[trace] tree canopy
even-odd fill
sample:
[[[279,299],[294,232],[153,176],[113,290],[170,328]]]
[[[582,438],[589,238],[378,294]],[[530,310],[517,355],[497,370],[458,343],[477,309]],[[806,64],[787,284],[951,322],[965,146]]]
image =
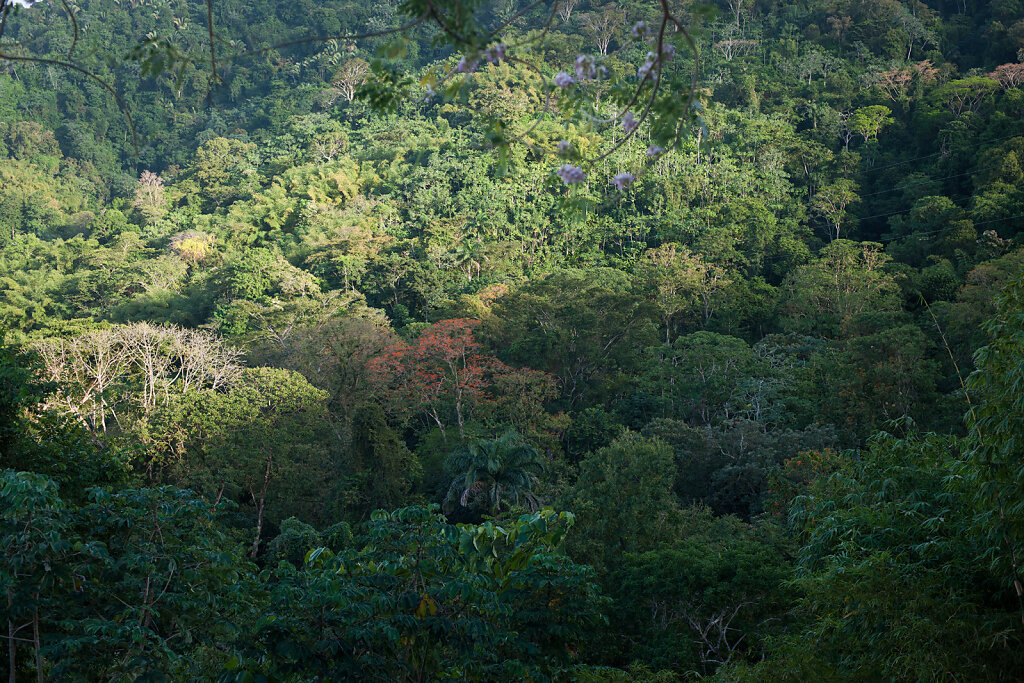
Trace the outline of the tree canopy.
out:
[[[365,681],[1018,680],[1022,669],[1024,514],[1020,449],[1024,419],[1024,12],[1017,1],[860,0],[661,2],[614,0],[73,1],[43,4],[0,0],[0,612],[0,658],[12,680]]]

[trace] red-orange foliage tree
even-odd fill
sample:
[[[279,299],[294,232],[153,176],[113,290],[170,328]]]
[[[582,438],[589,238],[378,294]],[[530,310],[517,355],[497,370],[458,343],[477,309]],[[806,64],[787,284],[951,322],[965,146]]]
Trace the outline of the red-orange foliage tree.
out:
[[[765,509],[772,514],[786,516],[789,512],[790,506],[795,498],[806,493],[812,484],[831,475],[842,468],[844,462],[842,456],[834,450],[826,448],[822,450],[803,451],[791,458],[787,458],[781,467],[771,472],[768,476],[769,486]]]
[[[413,343],[402,345],[370,361],[367,366],[368,376],[385,408],[391,414],[405,421],[421,416],[435,423],[444,437],[453,421],[457,426],[459,434],[463,438],[465,423],[475,417],[486,417],[496,410],[506,412],[510,398],[514,404],[530,398],[536,405],[531,408],[516,405],[515,415],[505,416],[514,420],[536,411],[550,394],[553,380],[544,373],[526,369],[515,369],[482,351],[482,345],[476,340],[475,331],[481,321],[469,319],[443,320],[423,331]],[[533,387],[514,398],[505,394],[517,388]]]

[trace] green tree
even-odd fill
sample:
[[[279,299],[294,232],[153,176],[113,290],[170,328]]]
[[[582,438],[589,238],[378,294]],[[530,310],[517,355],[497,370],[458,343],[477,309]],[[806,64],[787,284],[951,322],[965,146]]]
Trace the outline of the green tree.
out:
[[[280,524],[280,533],[267,544],[266,554],[270,561],[287,561],[297,567],[301,567],[307,553],[312,549],[323,545],[321,536],[314,527],[299,520],[294,517],[289,517]]]
[[[212,206],[224,205],[236,199],[248,196],[257,187],[255,174],[258,158],[255,144],[219,137],[206,141],[197,149],[192,170],[192,175],[202,194]]]
[[[226,392],[195,391],[174,397],[154,413],[145,436],[154,446],[149,467],[151,476],[190,486],[217,502],[227,496],[251,510],[254,529],[251,553],[254,558],[259,550],[267,517],[274,521],[293,515],[312,522],[323,517],[329,492],[327,481],[337,470],[337,450],[325,411],[326,393],[311,386],[301,375],[292,371],[268,368],[252,368],[243,370],[239,383]]]
[[[936,100],[944,105],[955,117],[965,113],[977,111],[985,101],[998,89],[999,85],[995,80],[982,76],[973,76],[968,78],[952,80],[934,91],[933,95]]]
[[[917,326],[879,323],[879,331],[848,340],[832,370],[836,402],[833,406],[832,418],[835,423],[863,437],[868,436],[885,422],[913,418],[932,427],[940,415],[936,408],[939,402],[935,392],[939,375],[937,363],[931,358],[931,342]]]
[[[984,546],[983,538],[973,532],[970,506],[971,490],[961,478],[950,478],[959,467],[959,445],[954,438],[936,435],[899,439],[879,434],[858,460],[850,460],[841,472],[813,483],[809,494],[794,501],[791,521],[797,526],[802,544],[797,561],[797,586],[804,594],[801,611],[810,619],[807,630],[789,639],[780,657],[793,676],[820,675],[823,669],[848,680],[974,678],[1005,680],[1019,663],[1019,616],[1005,589],[977,558]]]
[[[13,675],[29,669],[52,678],[80,680],[125,680],[159,676],[189,678],[201,676],[202,662],[194,655],[228,639],[238,614],[248,617],[250,568],[215,525],[213,508],[189,491],[173,489],[91,489],[88,503],[80,507],[64,505],[53,482],[43,476],[6,470],[0,473],[0,540],[3,544],[0,583],[5,599],[9,635],[17,638],[18,647],[12,653]],[[227,657],[214,655],[218,667]]]
[[[407,508],[390,513],[374,513],[358,546],[335,553],[321,547],[309,553],[303,570],[284,565],[271,575],[266,611],[240,633],[232,678],[244,677],[246,672],[282,678],[361,680],[380,677],[398,681],[434,680],[451,674],[468,681],[532,679],[541,680],[570,676],[575,667],[573,655],[601,621],[600,610],[605,603],[591,579],[589,569],[573,564],[559,549],[574,518],[569,514],[543,510],[503,524],[449,526],[433,509]]]
[[[640,349],[656,335],[656,329],[652,323],[657,313],[635,293],[627,276],[611,269],[594,269],[589,272],[574,270],[559,271],[539,280],[534,281],[502,298],[495,307],[495,315],[507,324],[503,334],[508,340],[508,354],[512,359],[549,372],[557,378],[563,403],[571,408],[601,391],[603,383],[614,381],[619,373],[636,369]]]
[[[742,381],[747,378],[766,378],[770,374],[766,365],[754,353],[749,344],[738,338],[710,332],[698,332],[677,338],[671,348],[657,347],[650,349],[651,360],[645,374],[651,384],[651,390],[660,394],[666,417],[682,418],[707,427],[731,417],[737,417],[746,398]]]
[[[656,304],[662,315],[662,321],[665,327],[665,342],[670,345],[677,315],[692,314],[702,328],[706,328],[715,309],[719,305],[722,291],[730,283],[720,267],[706,263],[698,256],[690,253],[686,248],[673,244],[667,244],[648,250],[637,266],[638,274],[650,290]]]
[[[862,136],[865,142],[876,138],[883,128],[895,122],[890,108],[880,105],[874,105],[858,109],[851,114],[846,124],[851,131]]]
[[[74,571],[65,558],[73,550],[63,503],[58,496],[56,484],[42,475],[3,469],[0,473],[0,540],[2,544],[0,578],[6,625],[6,646],[9,677],[12,681],[31,672],[38,680],[43,678],[45,669],[41,648],[49,644],[50,619],[56,622],[61,605],[52,603],[50,592],[63,581],[75,581]]]
[[[395,509],[407,502],[411,489],[419,477],[420,469],[419,463],[387,422],[383,409],[377,403],[366,403],[356,408],[352,421],[350,461],[347,465],[352,474],[358,500],[352,502],[360,512],[367,514],[377,509]]]
[[[579,476],[573,488],[566,493],[567,507],[577,514],[579,531],[570,538],[566,549],[575,560],[593,565],[601,576],[622,564],[627,553],[640,553],[656,548],[658,544],[673,539],[678,531],[678,510],[672,491],[675,474],[675,464],[671,448],[661,439],[648,439],[627,430],[609,445],[587,456],[580,464]]]
[[[457,448],[445,463],[446,468],[453,478],[444,502],[444,510],[449,514],[459,508],[494,515],[510,507],[523,507],[532,512],[539,507],[536,491],[540,474],[543,470],[539,452],[517,432],[509,430],[497,438],[472,440]]]
[[[37,473],[56,482],[66,500],[82,502],[88,489],[93,486],[123,483],[127,473],[128,453],[96,439],[79,421],[46,409],[45,404],[53,400],[57,385],[38,381],[35,375],[38,370],[36,356],[7,345],[0,336],[0,456],[5,467],[15,470]]]
[[[846,240],[837,240],[824,248],[814,262],[796,269],[788,275],[783,285],[785,294],[782,302],[783,326],[789,330],[834,338],[843,335],[845,326],[858,315],[870,311],[892,311],[898,307],[898,286],[894,277],[883,269],[889,258],[881,250],[881,245],[869,242],[859,243]]]
[[[1001,257],[980,263],[968,272],[954,302],[947,305],[941,304],[933,306],[957,354],[958,363],[963,371],[973,367],[972,355],[975,350],[985,345],[988,339],[984,329],[984,323],[995,315],[998,295],[1024,270],[1024,251],[1014,251]]]
[[[20,437],[22,417],[27,407],[37,402],[42,389],[34,385],[31,367],[31,358],[26,354],[7,344],[4,336],[0,336],[0,454],[7,463],[14,457],[13,451]]]
[[[1024,555],[1024,509],[1019,441],[1024,431],[1024,407],[1021,402],[1021,387],[1024,380],[1024,281],[1018,278],[1009,283],[997,299],[997,312],[984,326],[989,342],[975,353],[976,370],[969,378],[968,389],[971,406],[968,415],[969,451],[963,472],[972,486],[977,514],[976,520],[984,539],[983,556],[996,571],[1000,587],[1006,592],[1015,591],[1021,619],[1024,624],[1024,605],[1020,601],[1024,572],[1020,564]]]
[[[614,601],[612,627],[616,633],[629,634],[629,639],[622,639],[621,661],[640,661],[655,669],[669,669],[683,674],[696,671],[706,675],[735,658],[759,659],[768,637],[784,633],[785,612],[793,606],[793,591],[785,585],[790,576],[787,540],[781,529],[763,521],[750,525],[732,516],[715,517],[708,508],[698,507],[683,510],[679,538],[649,551],[627,555],[623,566],[612,575],[610,595]]]
[[[848,208],[859,201],[858,193],[859,187],[855,182],[847,179],[840,179],[820,189],[813,195],[811,202],[811,211],[827,221],[829,239],[837,242],[840,238],[842,226],[846,218]]]

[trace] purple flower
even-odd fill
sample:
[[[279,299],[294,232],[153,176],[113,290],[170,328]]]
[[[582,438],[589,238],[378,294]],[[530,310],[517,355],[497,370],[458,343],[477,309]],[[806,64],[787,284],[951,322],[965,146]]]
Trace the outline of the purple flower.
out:
[[[566,140],[561,140],[557,145],[557,150],[560,155],[567,155],[571,151],[572,147],[571,143]]]
[[[490,63],[497,63],[500,59],[505,59],[506,53],[506,46],[503,44],[497,44],[484,51],[484,56]]]
[[[582,81],[591,79],[595,77],[597,72],[596,65],[594,60],[591,56],[581,54],[577,56],[574,65],[575,71],[578,79]]]
[[[478,60],[474,58],[471,59],[464,56],[460,60],[457,65],[455,71],[458,73],[471,73],[475,72],[478,66]]]
[[[627,112],[622,118],[622,126],[625,132],[628,134],[635,130],[639,123],[633,116],[632,112]]]
[[[649,58],[637,71],[637,78],[643,79],[647,77],[650,73],[655,63]]]
[[[564,184],[575,184],[583,182],[586,178],[584,171],[580,168],[569,164],[565,164],[558,169],[557,169],[556,173],[561,179]]]
[[[661,147],[657,145],[651,144],[647,150],[646,155],[651,158],[656,157],[663,153],[665,150]]]
[[[635,178],[631,173],[625,172],[621,172],[613,177],[612,184],[615,185],[618,190],[623,191],[629,188],[633,183]]]
[[[555,85],[561,88],[566,88],[571,84],[575,83],[575,79],[569,74],[565,72],[560,72],[553,78]]]
[[[647,24],[643,21],[638,21],[632,29],[631,34],[636,39],[640,39],[650,34],[650,30]]]

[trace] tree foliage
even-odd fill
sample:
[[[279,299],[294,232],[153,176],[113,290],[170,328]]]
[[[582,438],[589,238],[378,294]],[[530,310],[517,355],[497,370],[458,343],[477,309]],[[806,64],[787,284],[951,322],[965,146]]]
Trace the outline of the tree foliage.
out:
[[[717,7],[654,2],[246,1],[85,0],[28,6],[0,0],[0,484],[0,644],[14,680],[692,680],[1015,680],[1021,668],[1020,350],[1024,132],[1021,11],[1017,3],[719,2]]]

